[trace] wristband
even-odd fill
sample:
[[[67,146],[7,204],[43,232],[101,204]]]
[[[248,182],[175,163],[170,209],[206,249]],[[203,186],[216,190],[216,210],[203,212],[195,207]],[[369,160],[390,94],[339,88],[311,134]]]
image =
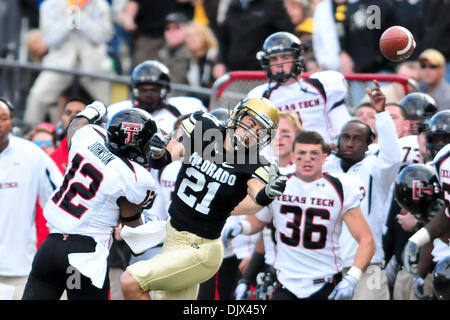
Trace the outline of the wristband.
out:
[[[266,194],[265,189],[265,187],[258,192],[258,193],[255,200],[256,200],[256,203],[262,206],[266,206],[270,204],[274,199],[275,198],[271,198]]]
[[[352,275],[358,282],[360,279],[362,274],[362,270],[357,267],[353,266],[348,270],[347,274],[348,274]]]
[[[247,220],[242,220],[240,222],[242,229],[241,234],[248,235],[250,235],[252,230],[252,227],[249,221]]]
[[[423,227],[407,240],[409,240],[417,245],[417,247],[420,247],[427,243],[431,240],[430,237],[428,230],[424,227]]]

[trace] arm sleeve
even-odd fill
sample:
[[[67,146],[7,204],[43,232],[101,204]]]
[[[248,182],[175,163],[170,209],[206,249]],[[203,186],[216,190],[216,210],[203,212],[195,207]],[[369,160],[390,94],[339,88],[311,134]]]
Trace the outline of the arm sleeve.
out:
[[[354,208],[359,207],[362,200],[364,196],[364,189],[362,180],[358,177],[345,174],[340,174],[342,175],[337,175],[343,186],[344,198],[342,211],[345,213]]]
[[[332,133],[334,136],[340,133],[342,128],[351,118],[347,108],[345,99],[347,98],[348,92],[348,85],[346,80],[342,73],[334,71],[323,71],[312,74],[310,78],[315,78],[321,82],[325,90],[327,102],[326,103],[326,107],[329,123],[332,129]]]
[[[397,175],[401,165],[402,159],[401,149],[393,120],[388,112],[386,111],[375,114],[376,122],[376,127],[378,135],[379,153],[372,169],[373,176],[378,179],[378,183],[385,187],[386,194],[389,192],[391,184],[393,183]]]

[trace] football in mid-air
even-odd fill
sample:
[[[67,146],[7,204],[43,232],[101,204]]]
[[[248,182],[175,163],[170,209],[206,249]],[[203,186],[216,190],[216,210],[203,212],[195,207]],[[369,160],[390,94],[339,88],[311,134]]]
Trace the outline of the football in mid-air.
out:
[[[384,57],[393,62],[400,62],[405,60],[410,57],[414,50],[416,46],[414,38],[411,32],[407,29],[403,27],[399,26],[392,26],[384,31],[380,38],[379,43],[380,50]]]

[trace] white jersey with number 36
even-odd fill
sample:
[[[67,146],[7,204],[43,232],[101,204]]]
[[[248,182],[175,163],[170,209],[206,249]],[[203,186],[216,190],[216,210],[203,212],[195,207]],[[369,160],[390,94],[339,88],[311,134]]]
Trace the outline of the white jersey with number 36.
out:
[[[276,254],[274,266],[277,270],[277,276],[280,283],[299,298],[308,297],[322,287],[325,282],[342,269],[339,253],[339,239],[344,215],[351,209],[358,207],[363,196],[362,187],[362,182],[356,177],[343,174],[332,176],[324,173],[324,177],[309,183],[303,181],[293,175],[288,180],[285,191],[281,196],[274,200],[271,206],[273,210],[262,210],[256,214],[257,218],[262,221],[269,222],[273,213],[273,223],[276,229]]]
[[[137,163],[118,157],[107,149],[105,143],[106,136],[104,130],[97,126],[88,125],[77,130],[73,137],[69,155],[69,162],[62,185],[54,191],[44,210],[44,214],[51,232],[86,235],[92,237],[107,246],[112,230],[117,224],[119,216],[119,207],[116,201],[121,197],[125,197],[128,201],[145,206],[154,197],[155,182],[148,171]]]

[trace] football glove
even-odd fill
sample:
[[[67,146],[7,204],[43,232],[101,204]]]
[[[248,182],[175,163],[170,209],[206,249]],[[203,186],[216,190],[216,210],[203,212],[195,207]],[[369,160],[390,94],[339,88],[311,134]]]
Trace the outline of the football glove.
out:
[[[413,279],[413,290],[414,294],[418,299],[423,300],[429,300],[433,298],[433,297],[428,295],[424,295],[424,280],[423,278],[419,276],[415,276]]]
[[[244,280],[240,280],[238,283],[234,292],[235,298],[235,300],[248,300],[249,298],[249,284]]]
[[[402,259],[403,265],[408,272],[414,274],[416,274],[418,265],[419,253],[420,248],[413,242],[409,240],[408,241],[405,246],[402,255]]]
[[[265,187],[265,192],[268,197],[272,199],[273,199],[279,196],[284,192],[288,178],[285,176],[280,174],[278,170],[278,166],[275,164],[271,164],[269,171],[269,181]]]
[[[151,156],[155,159],[159,159],[163,157],[166,150],[166,147],[170,140],[170,134],[165,136],[163,135],[161,131],[159,131],[153,135],[150,140],[150,150]]]
[[[348,300],[352,299],[356,287],[358,283],[358,280],[353,276],[347,273],[343,278],[337,285],[332,292],[328,297],[329,300]]]
[[[394,255],[390,260],[388,264],[386,266],[384,270],[386,274],[387,279],[389,288],[391,288],[391,290],[394,286],[396,277],[398,272],[400,268]]]
[[[241,222],[237,222],[232,224],[225,226],[222,232],[221,239],[224,247],[227,248],[229,244],[229,243],[233,238],[242,233],[243,230]]]
[[[83,117],[87,119],[90,123],[97,123],[101,121],[105,116],[107,112],[106,106],[101,102],[99,101],[95,101],[90,104],[86,106],[83,110],[78,113],[75,117]]]

